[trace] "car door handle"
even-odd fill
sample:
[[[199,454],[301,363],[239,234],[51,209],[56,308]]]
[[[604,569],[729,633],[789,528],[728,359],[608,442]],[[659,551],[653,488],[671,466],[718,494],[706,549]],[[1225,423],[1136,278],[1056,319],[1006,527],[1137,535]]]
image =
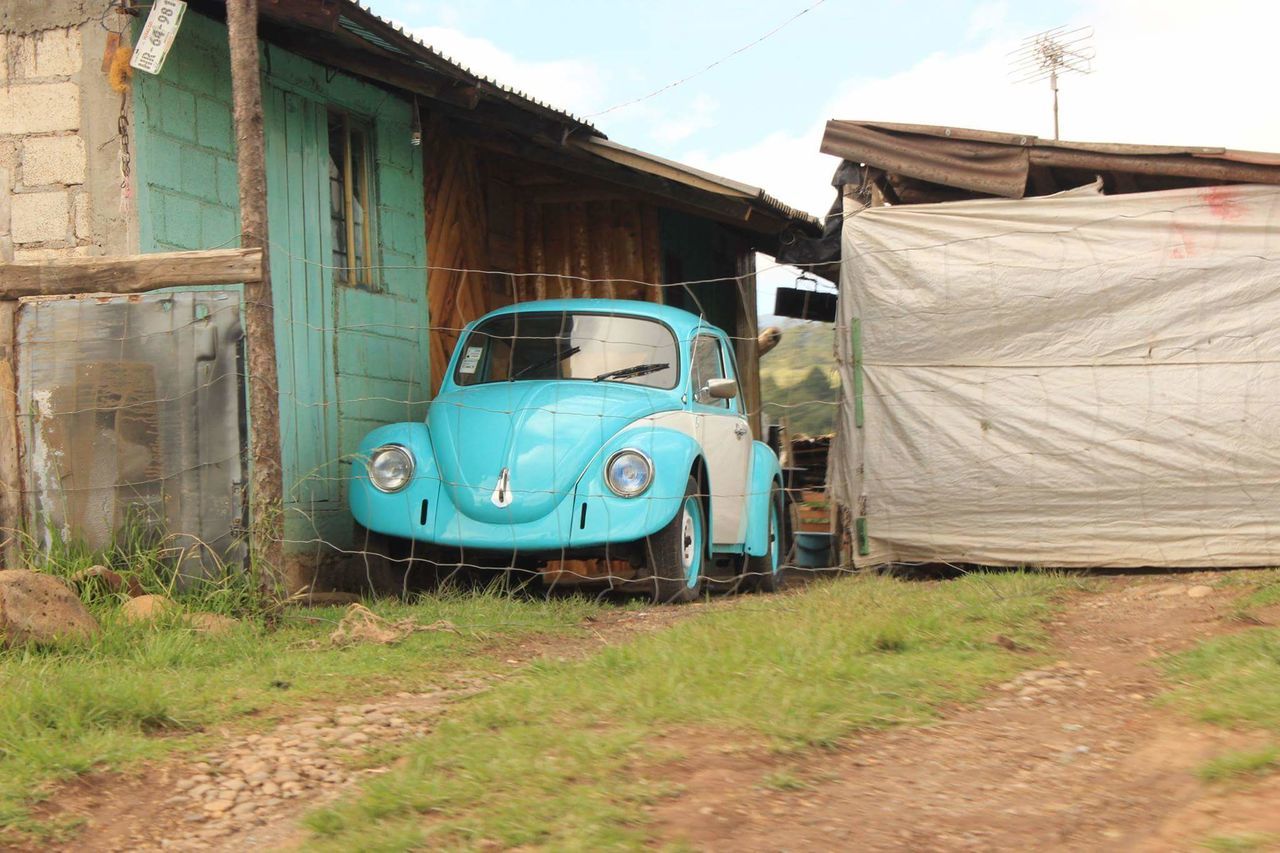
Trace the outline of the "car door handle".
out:
[[[734,426],[734,433],[736,437],[740,439],[746,436],[748,430],[746,425],[740,422]]]

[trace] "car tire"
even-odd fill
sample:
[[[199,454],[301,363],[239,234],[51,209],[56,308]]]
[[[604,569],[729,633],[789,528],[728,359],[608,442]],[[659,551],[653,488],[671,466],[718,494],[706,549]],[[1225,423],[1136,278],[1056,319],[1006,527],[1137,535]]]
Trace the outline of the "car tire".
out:
[[[671,521],[663,528],[644,540],[646,582],[655,603],[679,603],[695,601],[701,596],[705,581],[705,572],[708,562],[707,532],[708,528],[702,491],[696,478],[690,476],[680,506]]]
[[[781,491],[776,484],[771,488],[769,510],[767,517],[768,529],[768,546],[764,555],[756,557],[748,557],[746,561],[746,587],[765,592],[776,592],[781,588],[785,580],[785,561],[788,555],[789,545],[787,518]]]

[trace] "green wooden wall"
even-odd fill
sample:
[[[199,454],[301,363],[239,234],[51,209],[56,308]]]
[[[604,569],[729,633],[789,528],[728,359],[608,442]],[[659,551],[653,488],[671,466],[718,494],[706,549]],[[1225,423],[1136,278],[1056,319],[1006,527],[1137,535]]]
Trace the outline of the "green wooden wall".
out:
[[[411,106],[395,94],[340,74],[327,75],[325,68],[270,45],[263,45],[264,113],[267,134],[269,227],[281,390],[282,443],[286,500],[286,533],[292,553],[324,552],[323,541],[343,548],[351,544],[351,520],[346,508],[345,481],[357,443],[371,427],[394,421],[423,419],[429,390],[426,254],[420,149],[409,146]],[[161,75],[135,76],[135,160],[140,247],[143,252],[233,246],[238,243],[238,207],[230,103],[230,77],[224,25],[196,14],[188,14]],[[326,109],[343,109],[372,125],[378,272],[373,292],[334,283],[328,222]]]

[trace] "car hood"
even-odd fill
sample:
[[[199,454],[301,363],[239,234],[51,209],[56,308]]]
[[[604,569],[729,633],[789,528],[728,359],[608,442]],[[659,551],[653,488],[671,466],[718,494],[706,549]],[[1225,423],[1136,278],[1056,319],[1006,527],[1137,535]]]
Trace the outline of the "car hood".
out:
[[[677,409],[680,403],[674,392],[618,383],[577,381],[518,381],[485,384],[444,392],[431,403],[427,421],[443,485],[458,510],[474,519],[494,523],[531,522],[548,514],[569,494],[602,444],[629,423],[648,414]],[[492,499],[504,468],[508,471],[509,506],[497,506]]]

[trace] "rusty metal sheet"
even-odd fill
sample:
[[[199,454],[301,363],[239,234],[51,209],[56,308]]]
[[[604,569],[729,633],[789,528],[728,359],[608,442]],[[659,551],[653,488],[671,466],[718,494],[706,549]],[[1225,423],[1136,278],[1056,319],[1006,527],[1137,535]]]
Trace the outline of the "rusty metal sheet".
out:
[[[1026,192],[1029,167],[1182,178],[1229,183],[1280,184],[1280,154],[1203,147],[1143,145],[1044,140],[1034,136],[938,126],[856,121],[828,121],[821,152],[881,169],[890,174],[984,194],[1021,198]]]
[[[77,541],[101,549],[124,534],[163,541],[184,574],[207,572],[226,560],[241,562],[244,424],[240,358],[242,337],[239,294],[232,290],[129,296],[40,298],[23,301],[19,310],[15,345],[27,525],[39,542]]]
[[[1029,166],[1026,150],[1019,146],[970,139],[939,137],[884,129],[860,122],[830,121],[827,126],[820,151],[857,163],[865,163],[890,173],[900,174],[942,185],[960,187],[974,192],[1019,199],[1024,195]]]

